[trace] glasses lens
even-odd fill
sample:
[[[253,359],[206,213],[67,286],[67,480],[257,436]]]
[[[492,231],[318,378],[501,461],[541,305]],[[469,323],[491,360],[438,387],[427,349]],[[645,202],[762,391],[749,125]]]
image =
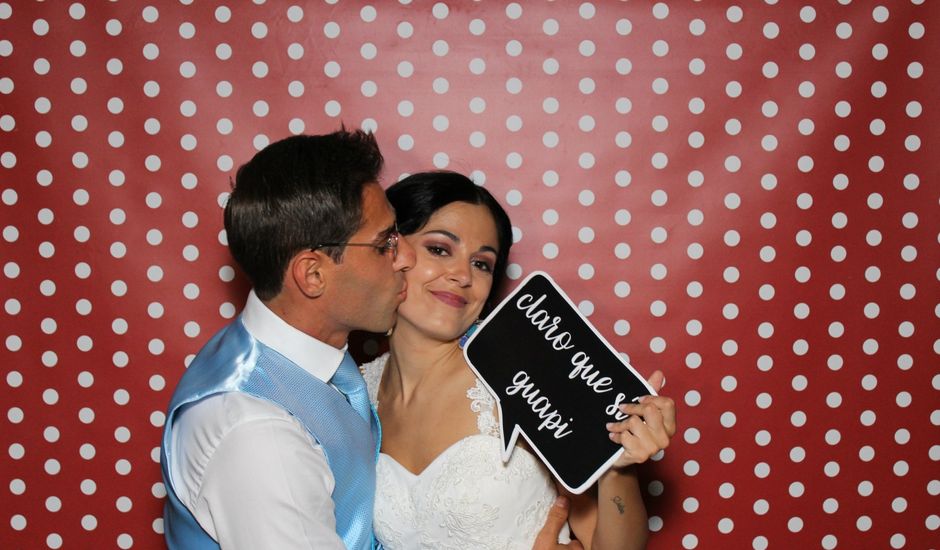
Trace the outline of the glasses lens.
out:
[[[397,232],[390,234],[387,246],[391,252],[393,259],[393,261],[397,259],[398,248],[399,236]]]

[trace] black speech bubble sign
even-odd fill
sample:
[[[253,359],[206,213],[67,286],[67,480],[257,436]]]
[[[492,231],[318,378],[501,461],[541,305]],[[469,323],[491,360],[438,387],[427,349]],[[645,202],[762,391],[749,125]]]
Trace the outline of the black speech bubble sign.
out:
[[[617,415],[616,403],[629,403],[635,398],[656,393],[613,348],[580,312],[556,283],[545,272],[533,272],[495,308],[465,344],[464,354],[470,366],[498,401],[503,462],[509,460],[520,433],[561,484],[572,493],[579,494],[594,484],[624,450],[609,440],[605,423],[624,418]]]

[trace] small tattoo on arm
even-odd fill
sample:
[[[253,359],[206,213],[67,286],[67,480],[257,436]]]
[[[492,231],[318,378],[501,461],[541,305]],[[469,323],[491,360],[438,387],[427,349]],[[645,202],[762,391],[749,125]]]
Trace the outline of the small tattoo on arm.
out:
[[[611,499],[613,501],[617,508],[619,513],[623,515],[625,511],[625,506],[624,502],[620,496],[616,496]]]

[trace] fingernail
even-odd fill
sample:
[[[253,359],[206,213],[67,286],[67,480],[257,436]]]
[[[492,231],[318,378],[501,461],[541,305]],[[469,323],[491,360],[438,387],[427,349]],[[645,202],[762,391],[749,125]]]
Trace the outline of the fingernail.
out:
[[[666,378],[664,374],[663,378],[662,383],[660,387],[661,390],[666,384]]]
[[[608,423],[607,422],[605,426],[609,431],[614,425],[614,423],[613,422],[609,422]]]
[[[614,433],[609,433],[608,435],[611,440],[616,442],[618,437],[618,435]]]
[[[569,508],[569,502],[567,497],[560,495],[555,498],[554,505],[561,508]]]

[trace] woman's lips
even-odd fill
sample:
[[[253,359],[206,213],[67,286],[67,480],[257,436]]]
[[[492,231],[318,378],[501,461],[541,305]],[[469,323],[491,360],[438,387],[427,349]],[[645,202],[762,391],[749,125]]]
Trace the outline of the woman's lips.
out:
[[[463,307],[467,304],[467,300],[459,295],[448,292],[440,291],[432,291],[431,294],[435,296],[440,301],[453,307],[459,308]]]

